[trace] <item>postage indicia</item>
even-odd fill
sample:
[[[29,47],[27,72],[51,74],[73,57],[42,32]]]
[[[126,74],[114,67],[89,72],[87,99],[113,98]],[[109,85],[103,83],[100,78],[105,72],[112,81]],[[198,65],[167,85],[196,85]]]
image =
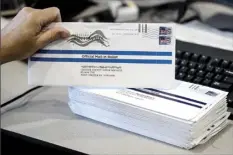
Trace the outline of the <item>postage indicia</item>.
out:
[[[29,58],[28,66],[29,84],[36,85],[78,86],[85,87],[111,87],[115,88],[124,87],[132,87],[136,88],[149,87],[165,89],[169,89],[173,84],[175,80],[175,30],[173,24],[130,23],[83,23],[61,23],[50,26],[61,26],[69,30],[72,35],[68,38],[63,40],[59,40],[48,45]]]

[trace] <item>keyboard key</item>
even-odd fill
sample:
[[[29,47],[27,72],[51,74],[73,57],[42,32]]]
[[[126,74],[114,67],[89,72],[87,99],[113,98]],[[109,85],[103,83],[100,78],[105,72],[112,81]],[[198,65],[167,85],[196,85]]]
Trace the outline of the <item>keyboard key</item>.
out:
[[[197,66],[198,65],[194,62],[190,62],[189,64],[189,68],[196,68]]]
[[[233,62],[232,61],[229,68],[232,72],[233,70]]]
[[[195,69],[190,69],[189,74],[192,75],[196,75],[194,74],[198,71]]]
[[[205,72],[203,70],[199,70],[201,71],[198,71],[197,76],[204,77],[205,76]]]
[[[215,74],[208,72],[210,73],[207,73],[205,77],[209,79],[212,79],[214,75]]]
[[[224,70],[224,74],[228,76],[232,76],[233,78],[233,71],[228,70]]]
[[[219,74],[217,74],[214,78],[215,81],[219,81],[222,80],[223,76]]]
[[[209,86],[211,84],[211,80],[207,79],[206,79],[201,83],[204,85]]]
[[[220,74],[224,71],[222,68],[216,67],[215,69],[215,73]]]
[[[182,57],[184,53],[183,51],[177,50],[176,53],[176,58],[182,58]]]
[[[176,77],[176,79],[181,80],[183,80],[185,76],[185,73],[178,73]]]
[[[185,81],[189,82],[193,82],[192,81],[194,77],[195,76],[189,75],[187,75],[185,79]]]
[[[224,60],[220,66],[223,68],[226,68],[224,69],[228,68],[228,67],[230,63],[229,61],[225,60]]]
[[[220,89],[227,91],[229,91],[232,85],[230,84],[225,83],[221,82],[216,82],[216,81],[212,83],[211,86],[215,88]]]
[[[205,64],[199,64],[197,68],[199,70],[204,70],[206,66]]]
[[[211,57],[209,57],[202,55],[200,59],[200,62],[203,63],[208,63],[208,62],[210,58]]]
[[[233,108],[233,91],[228,94],[227,102],[229,107]]]
[[[219,64],[223,61],[221,59],[215,58],[211,63],[212,66],[219,66]]]
[[[188,70],[188,68],[184,66],[182,68],[181,66],[180,72],[186,73]]]
[[[191,58],[192,54],[193,53],[185,52],[183,56],[183,59],[189,60]]]
[[[200,57],[200,55],[199,55],[195,53],[195,54],[192,55],[191,60],[191,61],[195,62],[199,62],[198,61]]]
[[[214,69],[214,67],[209,65],[208,65],[206,69],[208,72],[212,72]]]
[[[180,67],[181,66],[176,65],[175,68],[175,73],[178,74]]]
[[[176,65],[180,65],[181,60],[178,58],[176,58],[175,63],[176,61]]]
[[[188,65],[188,61],[184,60],[182,60],[181,63],[182,66],[187,66]]]
[[[196,77],[193,81],[194,83],[199,84],[202,82],[203,78],[199,77]]]
[[[233,84],[233,77],[227,77],[229,76],[225,77],[223,81],[227,83]]]

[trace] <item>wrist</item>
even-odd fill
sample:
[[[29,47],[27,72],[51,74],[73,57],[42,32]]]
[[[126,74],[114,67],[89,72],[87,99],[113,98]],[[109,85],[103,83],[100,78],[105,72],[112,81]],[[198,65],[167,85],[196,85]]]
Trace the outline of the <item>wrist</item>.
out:
[[[6,49],[7,48],[3,47],[3,42],[1,42],[1,46],[0,59],[0,63],[3,64],[7,62],[7,58],[5,54],[7,53]]]
[[[0,60],[1,65],[2,64],[6,63],[10,61],[12,61],[11,58],[10,54],[12,53],[9,51],[11,51],[9,47],[10,47],[8,43],[6,42],[8,42],[6,38],[5,37],[1,37],[1,45]]]

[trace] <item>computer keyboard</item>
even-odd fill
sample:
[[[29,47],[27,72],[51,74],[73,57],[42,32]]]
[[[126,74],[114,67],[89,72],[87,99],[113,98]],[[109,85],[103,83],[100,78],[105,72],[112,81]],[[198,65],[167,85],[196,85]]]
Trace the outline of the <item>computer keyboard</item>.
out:
[[[176,60],[176,79],[179,80],[199,84],[226,91],[229,92],[227,99],[228,107],[233,108],[233,51],[228,51],[220,49],[209,47],[199,45],[180,41],[177,41]]]

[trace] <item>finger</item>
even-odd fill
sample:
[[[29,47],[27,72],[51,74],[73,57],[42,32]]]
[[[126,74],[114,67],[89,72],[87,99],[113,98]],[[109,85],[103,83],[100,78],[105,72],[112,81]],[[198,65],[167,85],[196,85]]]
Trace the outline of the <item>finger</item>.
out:
[[[36,12],[36,16],[35,16],[37,23],[41,25],[41,27],[43,27],[53,22],[61,22],[61,18],[60,11],[59,9],[55,7],[51,7],[51,8],[44,9],[40,11]]]
[[[21,9],[19,13],[30,13],[34,11],[37,11],[39,9],[35,9],[30,7],[25,7]]]
[[[49,44],[50,43],[57,40],[66,38],[70,36],[70,35],[69,31],[61,27],[57,27],[50,29],[46,31],[41,34],[40,35],[38,38],[37,43],[39,47],[37,48],[42,48]]]
[[[45,18],[45,21],[47,19],[50,23],[50,21],[55,22],[61,22],[62,21],[61,18],[60,10],[56,7],[50,7],[52,8],[47,8],[42,10],[42,14],[46,15],[48,16],[46,17],[50,17],[50,19]],[[52,14],[50,15],[47,14]]]

